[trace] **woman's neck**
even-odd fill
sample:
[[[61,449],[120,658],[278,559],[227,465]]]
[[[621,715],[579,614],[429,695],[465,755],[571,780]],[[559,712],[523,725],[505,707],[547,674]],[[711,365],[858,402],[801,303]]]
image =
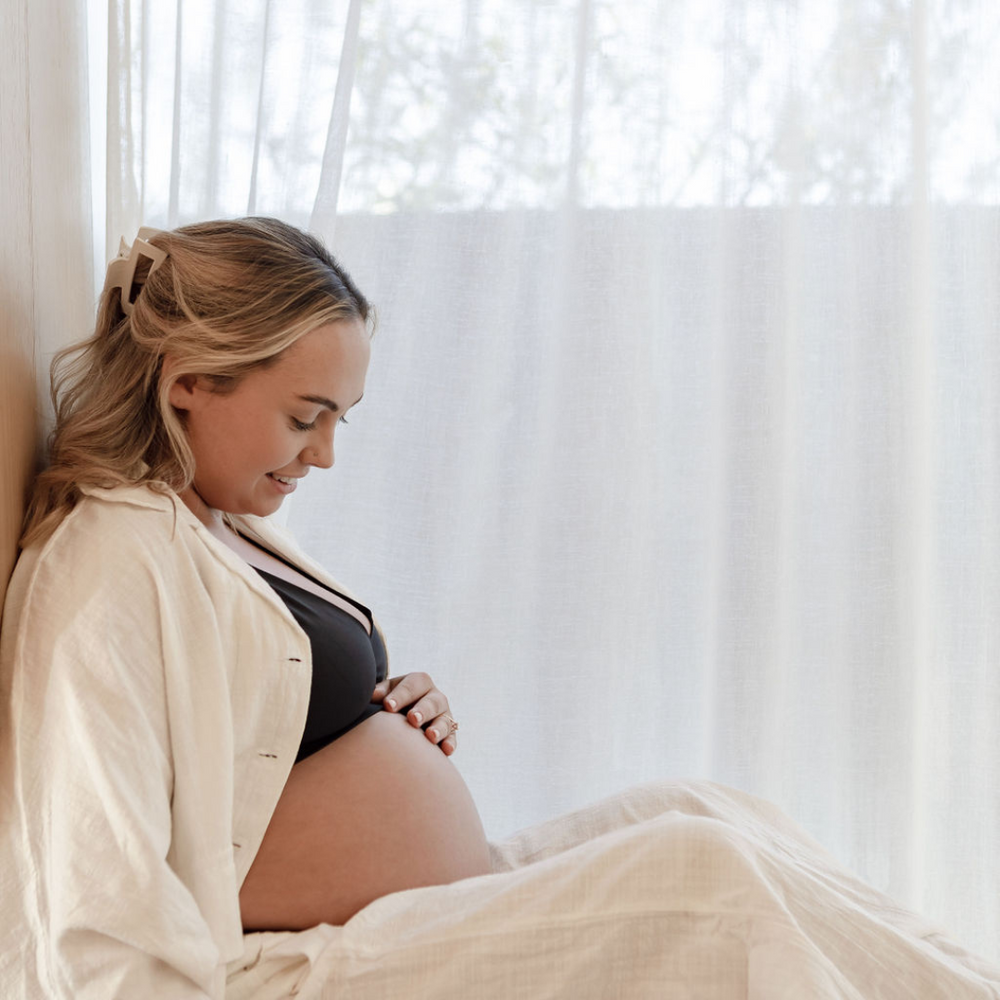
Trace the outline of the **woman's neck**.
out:
[[[229,532],[224,520],[222,512],[209,506],[192,485],[179,494],[182,501],[209,530],[214,536],[224,539]]]

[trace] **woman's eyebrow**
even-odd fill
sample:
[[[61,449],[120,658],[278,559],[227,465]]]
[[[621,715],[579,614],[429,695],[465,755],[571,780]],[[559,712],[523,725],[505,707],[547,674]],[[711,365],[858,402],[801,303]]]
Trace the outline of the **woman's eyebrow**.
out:
[[[336,402],[328,398],[319,395],[307,394],[300,394],[298,398],[303,400],[321,405],[334,412],[338,412],[341,408]],[[360,402],[363,397],[363,393],[361,394],[352,406]]]

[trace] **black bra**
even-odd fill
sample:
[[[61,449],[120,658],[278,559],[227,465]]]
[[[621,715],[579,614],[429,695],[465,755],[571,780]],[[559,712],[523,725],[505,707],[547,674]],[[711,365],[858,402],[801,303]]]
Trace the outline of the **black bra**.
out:
[[[336,591],[310,576],[311,580],[359,610],[369,621],[370,636],[359,621],[347,611],[308,590],[261,569],[252,567],[274,590],[310,639],[313,663],[310,699],[305,727],[296,762],[318,751],[382,709],[381,705],[370,701],[374,685],[385,678],[387,666],[386,650],[369,609],[347,596]],[[304,572],[270,550],[264,550],[300,573]]]

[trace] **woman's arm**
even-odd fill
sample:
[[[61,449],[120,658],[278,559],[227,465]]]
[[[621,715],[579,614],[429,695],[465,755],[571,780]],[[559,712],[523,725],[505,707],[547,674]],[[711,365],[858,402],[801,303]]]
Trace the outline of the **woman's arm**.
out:
[[[10,675],[11,719],[4,782],[12,791],[12,813],[3,817],[19,877],[16,898],[5,898],[3,921],[22,921],[33,953],[23,956],[44,996],[79,1000],[145,997],[221,998],[224,987],[220,950],[192,889],[189,859],[178,859],[173,808],[175,785],[164,649],[175,629],[155,569],[123,542],[106,539],[99,554],[90,545],[60,544],[58,538],[42,558],[19,567],[11,586],[22,593],[17,621],[6,620],[4,673]],[[200,858],[202,883],[232,881],[232,857]]]

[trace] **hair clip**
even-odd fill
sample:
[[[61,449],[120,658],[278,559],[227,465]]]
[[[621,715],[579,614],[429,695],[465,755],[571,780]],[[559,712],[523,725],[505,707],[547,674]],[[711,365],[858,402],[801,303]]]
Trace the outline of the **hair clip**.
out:
[[[166,259],[167,253],[148,242],[148,238],[162,231],[148,227],[140,227],[131,248],[121,238],[118,256],[108,266],[103,295],[115,288],[119,288],[122,308],[126,316],[130,316],[133,308],[131,293],[136,267],[140,257],[149,258],[152,262],[146,278]]]

